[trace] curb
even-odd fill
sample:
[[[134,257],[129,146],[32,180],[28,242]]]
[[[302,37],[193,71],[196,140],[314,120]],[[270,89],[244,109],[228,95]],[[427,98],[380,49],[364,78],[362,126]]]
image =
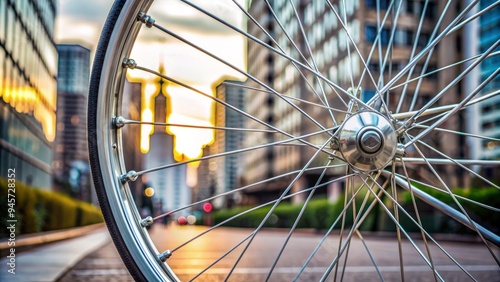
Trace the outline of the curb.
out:
[[[74,238],[82,236],[100,228],[106,227],[104,223],[95,224],[86,226],[67,229],[61,230],[50,231],[46,232],[23,235],[19,236],[15,238],[15,245],[16,251],[22,252],[33,247],[36,247],[41,245]],[[0,242],[0,256],[3,257],[8,251],[11,247],[7,239],[2,239]]]
[[[15,250],[14,255],[0,258],[0,265],[3,265],[4,271],[0,271],[0,281],[44,282],[51,282],[56,281],[66,273],[80,261],[85,257],[110,242],[110,237],[108,231],[104,228],[100,228],[95,230],[74,238],[69,238],[52,243],[33,248],[28,251],[19,253]]]

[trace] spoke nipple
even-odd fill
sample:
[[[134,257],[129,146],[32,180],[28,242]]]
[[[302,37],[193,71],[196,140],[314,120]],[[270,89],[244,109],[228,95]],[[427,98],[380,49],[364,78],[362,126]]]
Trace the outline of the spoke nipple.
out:
[[[399,137],[400,136],[404,133],[405,133],[407,129],[404,123],[405,122],[394,120],[393,121],[393,125],[396,130],[396,133]]]
[[[140,12],[137,19],[143,23],[149,28],[150,28],[154,25],[155,21],[152,17],[142,12]]]
[[[335,137],[331,140],[330,147],[333,151],[336,151],[340,149],[340,143],[337,137]]]
[[[359,99],[360,98],[361,98],[362,91],[362,87],[357,88],[356,90],[351,87],[347,89],[347,91],[350,95],[355,97]]]
[[[137,65],[137,63],[132,59],[124,58],[122,64],[123,67],[125,68],[134,69]]]
[[[396,158],[400,158],[406,156],[405,148],[403,144],[399,143],[397,145],[395,156]]]
[[[171,257],[172,253],[170,250],[166,250],[166,251],[158,255],[158,258],[163,262],[164,262],[169,258]]]
[[[403,135],[407,130],[407,126],[403,125],[401,126],[396,130],[396,134],[399,136]]]
[[[152,217],[151,216],[147,216],[147,217],[141,220],[141,226],[143,227],[147,227],[152,225],[154,221]]]
[[[133,181],[137,180],[138,176],[136,172],[137,171],[132,170],[127,173],[123,175],[120,176],[120,179],[123,184],[129,181]]]
[[[118,128],[122,128],[126,123],[126,119],[124,117],[120,116],[114,118],[114,125]]]

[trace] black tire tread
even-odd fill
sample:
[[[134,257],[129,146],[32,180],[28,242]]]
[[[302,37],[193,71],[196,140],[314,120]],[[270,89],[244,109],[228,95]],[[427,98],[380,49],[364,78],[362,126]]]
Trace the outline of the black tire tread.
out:
[[[101,34],[93,63],[89,88],[87,125],[88,137],[89,157],[92,176],[96,191],[97,196],[102,213],[111,237],[121,258],[128,270],[131,276],[137,281],[147,281],[132,257],[124,240],[119,231],[111,211],[107,195],[105,191],[101,173],[101,166],[98,159],[97,132],[97,105],[102,68],[111,36],[115,28],[115,24],[127,0],[115,0],[109,13]]]

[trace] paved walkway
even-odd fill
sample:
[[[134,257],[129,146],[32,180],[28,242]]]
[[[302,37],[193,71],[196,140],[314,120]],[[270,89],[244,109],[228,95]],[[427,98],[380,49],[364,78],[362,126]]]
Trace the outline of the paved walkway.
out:
[[[79,262],[70,270],[57,281],[62,282],[76,282],[83,281],[81,282],[114,281],[121,282],[134,281],[125,267],[117,252],[113,243],[110,241],[106,245],[89,255]]]
[[[104,227],[83,236],[39,247],[32,250],[16,254],[15,259],[15,274],[9,273],[9,258],[3,257],[0,261],[0,281],[17,281],[28,282],[32,281],[36,282],[55,281],[67,272],[79,262],[88,255],[107,244],[113,246],[110,240],[107,229]]]

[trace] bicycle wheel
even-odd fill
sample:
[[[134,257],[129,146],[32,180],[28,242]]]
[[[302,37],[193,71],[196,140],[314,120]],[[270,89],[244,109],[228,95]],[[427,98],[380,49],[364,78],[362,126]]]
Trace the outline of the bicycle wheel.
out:
[[[92,71],[88,111],[88,135],[92,174],[102,212],[114,242],[129,271],[136,280],[158,281],[197,280],[354,280],[379,278],[383,280],[492,280],[500,274],[498,257],[500,206],[497,174],[500,136],[495,135],[499,95],[498,59],[500,36],[494,30],[500,2],[458,1],[253,1],[159,1],[116,0],[109,15],[100,39]],[[246,58],[246,67],[241,55],[233,56],[228,37],[237,38]],[[219,82],[215,90],[200,85],[215,76]],[[157,61],[136,58],[159,53]],[[216,77],[219,72],[237,77],[232,80]],[[468,244],[453,243],[454,238],[468,239]],[[128,79],[142,77],[142,83],[131,83]],[[169,217],[179,222],[161,225]],[[374,236],[382,231],[385,239]]]

